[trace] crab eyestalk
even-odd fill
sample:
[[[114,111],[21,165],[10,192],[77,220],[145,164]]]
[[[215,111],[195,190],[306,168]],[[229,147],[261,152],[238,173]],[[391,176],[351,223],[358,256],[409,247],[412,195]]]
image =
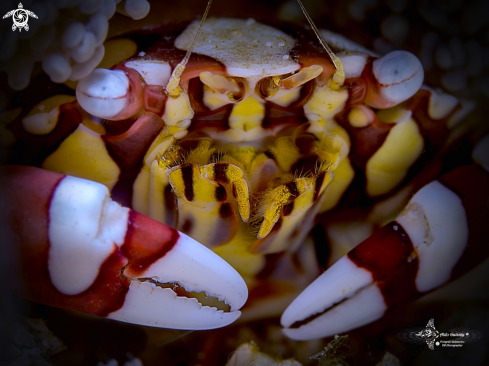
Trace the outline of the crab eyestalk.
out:
[[[26,298],[49,305],[110,318],[116,320],[149,326],[182,329],[212,329],[230,324],[240,316],[239,310],[247,300],[247,288],[239,274],[221,258],[191,238],[163,224],[113,202],[105,186],[95,182],[30,167],[8,166],[4,171],[2,189],[13,234],[13,250],[18,250],[21,276],[14,279],[17,292]],[[229,306],[230,312],[203,304],[190,295],[200,292]],[[187,297],[179,296],[171,289],[175,286],[182,288]]]

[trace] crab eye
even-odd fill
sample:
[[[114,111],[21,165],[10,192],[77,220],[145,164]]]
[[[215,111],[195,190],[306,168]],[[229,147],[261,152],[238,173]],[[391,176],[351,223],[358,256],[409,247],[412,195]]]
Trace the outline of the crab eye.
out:
[[[261,79],[257,85],[257,90],[260,96],[265,99],[273,97],[278,91],[280,87],[281,80],[280,76],[270,76],[272,77],[268,77]]]

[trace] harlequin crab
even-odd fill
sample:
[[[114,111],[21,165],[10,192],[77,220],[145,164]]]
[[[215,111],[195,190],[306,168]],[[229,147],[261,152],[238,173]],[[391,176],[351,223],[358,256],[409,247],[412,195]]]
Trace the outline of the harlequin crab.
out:
[[[332,258],[341,257],[285,310],[281,321],[287,335],[296,339],[312,339],[346,331],[379,318],[388,310],[433,289],[465,271],[474,255],[463,250],[474,247],[483,236],[482,220],[487,220],[486,201],[473,193],[487,194],[488,174],[476,166],[459,168],[432,183],[441,170],[444,143],[460,120],[461,107],[456,99],[422,86],[423,72],[420,62],[410,53],[398,51],[379,57],[330,32],[320,31],[343,65],[344,78],[310,31],[290,25],[268,25],[252,20],[223,18],[207,20],[194,46],[189,47],[198,25],[152,27],[109,42],[125,56],[121,59],[112,59],[78,82],[75,93],[49,91],[50,96],[25,109],[8,127],[18,139],[10,163],[39,167],[7,167],[4,192],[8,192],[9,214],[21,252],[23,280],[30,286],[24,295],[37,301],[133,323],[182,329],[208,329],[226,325],[236,320],[249,292],[251,300],[243,309],[247,318],[273,315],[285,308],[319,273],[317,251],[307,235],[318,221],[332,235],[339,218],[379,227],[400,215],[343,257],[350,248],[334,247]],[[191,48],[189,61],[174,89],[168,87],[177,64]],[[196,291],[217,299],[220,310],[213,307]],[[472,177],[471,185],[458,177]],[[442,256],[439,245],[449,245]]]

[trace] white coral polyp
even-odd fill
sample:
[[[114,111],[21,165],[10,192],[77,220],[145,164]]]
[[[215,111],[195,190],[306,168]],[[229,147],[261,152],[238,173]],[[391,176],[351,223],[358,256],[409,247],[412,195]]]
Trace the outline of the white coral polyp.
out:
[[[27,38],[18,37],[18,32],[9,32],[0,45],[0,59],[9,61],[0,64],[0,71],[4,71],[9,75],[8,80],[10,87],[15,90],[23,89],[28,86],[34,62],[41,61],[44,72],[50,77],[53,82],[60,83],[70,80],[77,80],[89,74],[100,62],[104,53],[104,43],[108,30],[108,21],[113,15],[115,11],[135,19],[141,19],[149,13],[149,3],[145,0],[58,0],[58,1],[32,4],[32,11],[39,14],[39,19],[30,19]],[[18,60],[27,60],[22,63]]]

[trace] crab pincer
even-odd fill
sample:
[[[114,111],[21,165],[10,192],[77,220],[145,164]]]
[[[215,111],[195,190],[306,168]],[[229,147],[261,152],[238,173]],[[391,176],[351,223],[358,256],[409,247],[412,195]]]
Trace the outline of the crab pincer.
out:
[[[455,169],[423,187],[415,194],[396,220],[385,226],[361,243],[338,261],[319,277],[294,300],[285,311],[281,320],[286,335],[293,339],[304,340],[320,338],[348,331],[379,319],[388,311],[405,304],[463,274],[485,259],[489,254],[486,243],[489,232],[487,225],[489,214],[489,173],[480,166],[473,164]]]
[[[23,297],[49,305],[105,317],[125,322],[157,327],[181,329],[212,329],[230,324],[240,316],[240,309],[247,300],[247,287],[240,275],[219,256],[184,234],[146,216],[121,206],[110,198],[108,189],[102,184],[33,167],[19,166],[5,166],[2,184],[7,217],[10,223],[13,248],[20,259],[19,276],[15,276],[14,289]],[[204,293],[208,297],[217,299],[224,310],[202,304],[192,293]],[[177,296],[173,289],[180,289],[186,296]]]

